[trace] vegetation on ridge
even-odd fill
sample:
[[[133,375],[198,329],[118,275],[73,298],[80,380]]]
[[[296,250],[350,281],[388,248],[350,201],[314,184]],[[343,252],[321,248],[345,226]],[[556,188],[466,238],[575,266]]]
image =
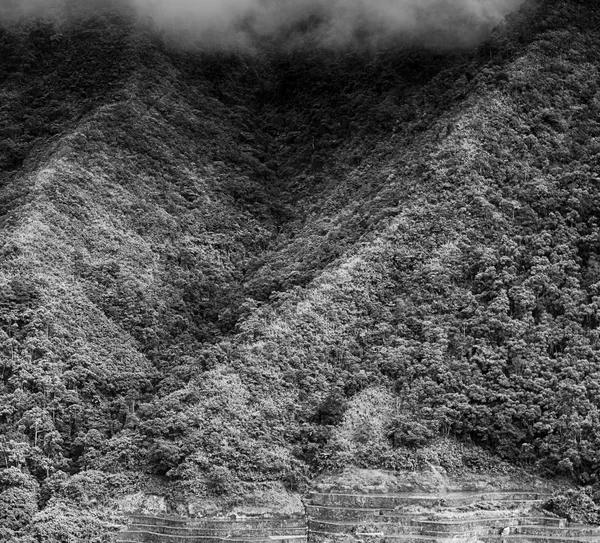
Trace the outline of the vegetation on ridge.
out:
[[[0,94],[0,226],[2,230],[0,280],[0,537],[16,541],[60,541],[64,530],[90,530],[73,511],[107,504],[115,493],[141,489],[150,475],[169,481],[170,489],[232,506],[259,489],[281,484],[295,492],[312,473],[349,466],[413,469],[430,461],[456,469],[456,456],[442,436],[484,446],[512,462],[548,473],[562,473],[586,485],[598,484],[598,240],[599,44],[596,9],[590,1],[531,3],[478,50],[458,54],[395,47],[377,54],[267,51],[259,55],[178,52],[116,12],[64,21],[31,21],[0,29]],[[464,454],[464,466],[488,468],[485,455]]]

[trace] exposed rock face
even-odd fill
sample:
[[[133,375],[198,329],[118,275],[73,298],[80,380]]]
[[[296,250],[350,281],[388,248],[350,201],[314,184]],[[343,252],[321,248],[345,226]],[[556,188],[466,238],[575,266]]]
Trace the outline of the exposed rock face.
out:
[[[167,510],[167,504],[165,498],[161,496],[150,495],[139,492],[137,493],[125,496],[119,500],[118,504],[122,511],[126,513],[142,512],[149,515],[155,515],[166,514]]]

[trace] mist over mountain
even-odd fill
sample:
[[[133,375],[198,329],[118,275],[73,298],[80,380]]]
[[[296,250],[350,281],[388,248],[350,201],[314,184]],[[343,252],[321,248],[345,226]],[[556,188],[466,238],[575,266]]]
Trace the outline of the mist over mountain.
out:
[[[255,37],[267,37],[285,34],[297,45],[309,43],[327,47],[344,47],[358,43],[376,46],[398,39],[448,47],[471,45],[479,40],[497,23],[520,4],[521,0],[463,0],[451,2],[447,0],[376,0],[372,1],[358,0],[227,0],[223,2],[195,2],[188,0],[177,0],[165,4],[144,0],[132,0],[141,13],[148,14],[156,21],[172,31],[193,33],[195,38],[201,42],[225,45],[249,45]]]
[[[231,0],[215,1],[175,0],[167,3],[154,0],[97,0],[77,3],[66,0],[1,0],[0,5],[0,19],[9,20],[24,16],[48,15],[70,9],[81,9],[82,4],[96,10],[100,6],[118,5],[134,7],[141,18],[152,22],[183,44],[217,48],[254,48],[257,40],[285,36],[288,46],[318,46],[330,48],[346,47],[355,45],[377,47],[399,40],[441,47],[470,47],[485,37],[494,26],[521,4],[523,0],[422,0]]]

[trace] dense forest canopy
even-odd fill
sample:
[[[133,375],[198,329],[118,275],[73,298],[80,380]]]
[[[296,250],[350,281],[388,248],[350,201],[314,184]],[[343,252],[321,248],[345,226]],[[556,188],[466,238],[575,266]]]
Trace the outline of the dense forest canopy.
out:
[[[491,462],[484,452],[456,455],[456,448],[477,445],[512,463],[545,474],[563,474],[584,485],[599,485],[599,452],[600,164],[599,13],[592,0],[528,0],[479,47],[458,50],[393,40],[382,47],[284,48],[273,35],[256,52],[183,49],[118,7],[9,22],[0,31],[0,539],[18,542],[62,540],[60,534],[101,533],[108,520],[92,512],[115,496],[158,485],[174,498],[190,493],[227,506],[261,490],[297,492],[315,473],[349,466],[412,470],[432,461],[453,470],[460,463],[487,468]]]

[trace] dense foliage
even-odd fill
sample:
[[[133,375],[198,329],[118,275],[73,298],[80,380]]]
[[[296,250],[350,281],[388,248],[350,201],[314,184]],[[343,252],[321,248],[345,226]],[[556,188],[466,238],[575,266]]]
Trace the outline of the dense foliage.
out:
[[[562,473],[590,486],[599,483],[599,250],[600,40],[596,9],[592,1],[530,1],[482,46],[468,52],[433,51],[398,43],[378,52],[285,50],[273,42],[259,54],[181,51],[115,8],[0,26],[0,451],[0,537],[25,541],[62,541],[60,531],[96,537],[111,521],[85,513],[108,504],[117,491],[134,493],[152,477],[169,482],[170,488],[232,503],[278,482],[295,492],[315,471],[351,466],[413,469],[430,461],[456,466],[456,452],[445,438],[481,445],[509,460],[549,473]],[[464,466],[487,469],[487,456],[463,454]]]
[[[598,496],[595,496],[591,487],[586,486],[578,489],[572,489],[562,492],[557,492],[544,504],[544,508],[554,514],[566,519],[570,522],[579,523],[596,524],[600,524],[600,513],[598,505]]]

